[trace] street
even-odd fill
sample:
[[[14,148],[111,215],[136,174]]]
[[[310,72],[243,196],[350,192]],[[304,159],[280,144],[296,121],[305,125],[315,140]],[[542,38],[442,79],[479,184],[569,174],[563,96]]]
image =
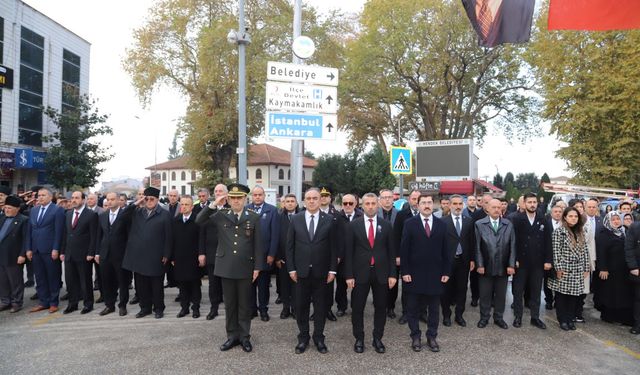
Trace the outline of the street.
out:
[[[629,327],[608,324],[599,320],[599,313],[591,307],[591,297],[585,310],[587,324],[578,324],[578,331],[564,332],[559,329],[553,310],[542,317],[549,329],[543,331],[529,325],[528,312],[523,318],[523,328],[512,328],[511,293],[509,289],[505,319],[510,326],[508,330],[502,330],[491,323],[484,329],[477,328],[478,308],[468,306],[464,316],[468,324],[466,328],[456,326],[439,328],[440,353],[432,353],[425,346],[419,354],[411,350],[408,327],[388,319],[383,341],[388,353],[378,355],[371,346],[373,307],[369,303],[365,312],[365,353],[354,354],[349,313],[335,322],[327,321],[325,333],[329,353],[323,356],[312,346],[303,354],[295,355],[297,327],[293,319],[279,320],[280,306],[275,304],[275,281],[270,308],[271,320],[263,323],[258,317],[252,321],[253,353],[246,354],[238,347],[222,353],[218,348],[225,340],[224,309],[220,309],[221,315],[210,321],[203,319],[209,309],[209,301],[203,301],[201,318],[175,318],[180,305],[173,301],[177,293],[177,288],[165,289],[166,316],[158,321],[151,316],[140,319],[134,317],[139,307],[130,305],[127,317],[118,317],[117,312],[102,318],[98,315],[104,304],[97,304],[95,310],[86,315],[41,312],[30,314],[26,311],[36,303],[30,300],[18,314],[0,313],[1,360],[0,374],[64,373],[69,374],[170,374],[179,373],[202,374],[353,373],[374,374],[505,374],[637,374],[640,367],[640,337],[629,334]],[[34,288],[25,290],[26,299],[34,293]],[[205,300],[207,287],[205,279],[202,291]],[[427,328],[421,323],[423,333]]]

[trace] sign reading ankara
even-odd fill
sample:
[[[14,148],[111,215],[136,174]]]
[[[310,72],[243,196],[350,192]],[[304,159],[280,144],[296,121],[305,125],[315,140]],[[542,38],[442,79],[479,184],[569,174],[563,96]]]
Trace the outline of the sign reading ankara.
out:
[[[412,166],[411,149],[406,147],[390,147],[390,174],[412,174]]]
[[[336,140],[336,131],[337,115],[325,114],[291,113],[289,112],[267,112],[265,120],[266,130],[266,135],[271,138],[286,139],[299,139],[306,140],[310,139],[325,140]]]

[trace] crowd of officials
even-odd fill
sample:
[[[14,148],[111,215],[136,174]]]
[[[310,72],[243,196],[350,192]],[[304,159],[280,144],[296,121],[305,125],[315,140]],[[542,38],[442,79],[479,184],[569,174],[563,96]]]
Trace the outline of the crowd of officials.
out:
[[[522,196],[514,208],[487,193],[479,197],[454,195],[437,199],[433,196],[412,190],[404,207],[396,210],[392,190],[362,195],[342,194],[340,211],[333,206],[334,194],[328,185],[306,190],[301,208],[293,194],[282,197],[279,208],[265,202],[264,188],[219,184],[212,199],[207,189],[199,189],[197,199],[170,190],[167,203],[161,203],[158,188],[141,189],[131,204],[125,195],[112,192],[103,197],[75,190],[68,199],[56,198],[51,189],[37,186],[21,196],[10,195],[10,189],[0,186],[0,311],[18,312],[22,309],[25,288],[35,285],[38,304],[29,311],[59,312],[59,300],[69,300],[62,313],[91,313],[95,303],[105,303],[99,315],[127,315],[127,304],[140,304],[136,318],[152,315],[162,319],[165,308],[164,287],[178,287],[179,317],[200,318],[201,278],[207,276],[210,307],[206,320],[215,319],[224,300],[227,340],[219,348],[225,351],[237,346],[250,353],[250,328],[253,317],[269,322],[270,289],[274,273],[278,304],[282,304],[280,319],[295,318],[298,329],[296,353],[304,353],[311,340],[320,353],[328,352],[324,334],[325,321],[345,317],[350,306],[355,352],[362,353],[365,347],[364,312],[368,295],[372,292],[374,313],[372,346],[378,354],[386,351],[382,340],[387,319],[398,319],[399,324],[408,324],[413,351],[423,349],[420,321],[426,323],[426,348],[437,353],[440,349],[437,339],[439,324],[467,326],[464,315],[469,288],[472,306],[479,306],[478,328],[485,328],[491,320],[498,328],[509,328],[503,317],[508,283],[512,279],[514,327],[521,328],[526,307],[533,327],[547,329],[540,316],[542,292],[547,310],[555,309],[561,330],[570,331],[584,321],[583,309],[587,294],[592,293],[594,305],[604,321],[632,326],[632,334],[640,334],[640,222],[635,223],[629,201],[601,216],[596,198],[554,202],[549,213],[533,192]],[[135,284],[135,296],[129,301],[131,285]],[[99,290],[99,298],[94,301],[94,290]],[[67,294],[59,296],[63,284]]]

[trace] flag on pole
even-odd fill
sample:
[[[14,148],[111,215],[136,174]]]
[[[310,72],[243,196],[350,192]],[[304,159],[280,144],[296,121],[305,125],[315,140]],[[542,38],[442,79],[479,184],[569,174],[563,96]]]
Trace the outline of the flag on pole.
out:
[[[596,31],[615,30],[636,29],[640,28],[640,0],[551,0],[549,7],[548,30],[579,30]]]
[[[472,25],[479,37],[479,45],[486,47],[493,47],[505,43],[523,43],[529,41],[535,4],[535,0],[462,0],[463,5],[470,20]]]

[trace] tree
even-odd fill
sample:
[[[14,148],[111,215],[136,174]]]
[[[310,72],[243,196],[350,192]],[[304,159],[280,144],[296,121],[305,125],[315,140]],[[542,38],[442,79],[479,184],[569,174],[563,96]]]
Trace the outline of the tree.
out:
[[[503,189],[503,177],[499,174],[501,173],[498,173],[494,176],[492,184],[497,187],[501,189]]]
[[[515,180],[514,185],[522,194],[527,194],[525,193],[532,192],[537,193],[539,189],[539,185],[540,183],[538,178],[535,173],[522,173],[518,174]]]
[[[355,181],[354,192],[361,196],[370,192],[377,194],[379,190],[385,188],[393,190],[396,184],[396,178],[390,174],[389,165],[389,154],[380,147],[375,145],[372,150],[363,155],[359,161],[355,176]]]
[[[321,156],[317,159],[318,163],[313,174],[313,184],[316,186],[329,184],[335,193],[342,193],[351,192],[355,184],[355,175],[357,168],[357,153],[353,152],[347,152],[344,156],[337,154],[326,154]]]
[[[569,169],[574,172],[573,182],[588,185],[636,188],[640,175],[640,161],[633,150],[640,148],[640,95],[637,83],[640,79],[640,30],[601,32],[547,31],[547,11],[542,11],[536,23],[538,32],[534,32],[528,58],[533,66],[544,102],[542,117],[551,123],[551,133],[564,143],[556,155],[567,161]],[[542,8],[547,10],[546,3]]]
[[[169,150],[168,160],[173,160],[178,158],[182,156],[182,155],[177,146],[178,131],[176,130],[175,134],[174,132],[174,137],[172,141],[172,145],[169,149],[168,152]]]
[[[47,176],[51,184],[57,188],[69,189],[73,187],[87,188],[93,186],[98,182],[98,178],[105,169],[99,166],[113,157],[106,147],[101,146],[103,141],[97,141],[95,137],[107,135],[112,135],[112,128],[106,124],[108,116],[99,113],[95,100],[86,95],[65,95],[65,101],[71,105],[66,105],[61,112],[54,108],[48,106],[44,111],[45,115],[54,123],[57,128],[55,132],[43,139],[47,142],[53,142],[52,146],[48,149],[45,161]]]
[[[509,184],[511,184],[513,186],[515,186],[515,179],[513,173],[509,172],[505,175],[503,182],[503,186],[505,186],[505,187]]]
[[[360,35],[348,44],[346,68],[340,79],[340,120],[344,128],[350,131],[350,144],[361,150],[370,140],[386,150],[385,137],[395,137],[399,132],[405,138],[420,140],[473,137],[481,142],[490,121],[498,121],[503,132],[510,138],[536,134],[536,97],[527,93],[532,85],[526,65],[521,57],[523,47],[516,45],[502,46],[490,49],[479,47],[477,37],[468,20],[459,0],[371,0],[366,3],[361,18]]]
[[[179,127],[183,140],[184,153],[190,156],[191,167],[223,180],[230,178],[228,169],[236,159],[238,115],[237,111],[238,59],[237,49],[226,41],[229,29],[237,29],[237,2],[232,0],[160,0],[150,10],[146,23],[134,32],[134,44],[126,53],[123,64],[143,105],[149,104],[154,91],[162,87],[173,87],[188,99],[188,107]],[[260,134],[264,126],[264,90],[266,79],[267,61],[288,61],[291,57],[291,23],[293,12],[290,2],[286,0],[247,0],[245,7],[246,25],[251,35],[251,43],[246,47],[247,117],[247,134],[249,139]],[[348,29],[353,24],[345,22],[339,14],[335,13],[319,20],[315,10],[305,7],[303,14],[303,33],[314,39],[316,45],[322,46],[309,62],[341,67],[342,41],[350,35]]]

